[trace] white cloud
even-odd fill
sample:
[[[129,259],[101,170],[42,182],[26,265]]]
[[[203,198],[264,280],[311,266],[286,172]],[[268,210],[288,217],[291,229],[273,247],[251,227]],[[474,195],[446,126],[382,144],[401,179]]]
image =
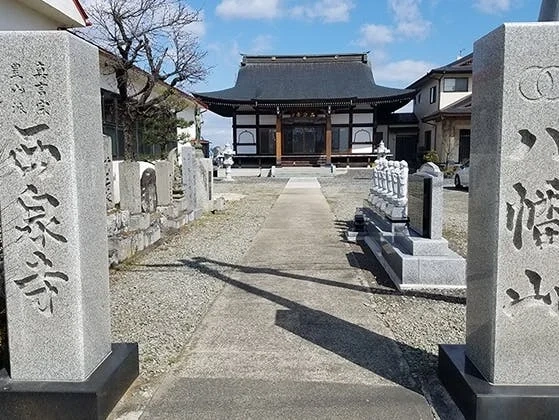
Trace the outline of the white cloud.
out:
[[[243,19],[271,19],[280,16],[280,0],[221,0],[221,1],[216,8],[216,14],[223,18],[228,19],[240,18]]]
[[[432,23],[423,18],[420,8],[421,0],[389,0],[389,5],[395,16],[396,26],[396,31],[400,34],[407,38],[424,39],[428,36]]]
[[[341,22],[347,22],[350,18],[350,12],[355,6],[352,0],[317,0],[313,4],[305,5],[300,5],[295,7],[290,10],[290,15],[294,17],[313,20],[317,19],[326,23]]]
[[[273,37],[270,35],[258,35],[253,39],[249,49],[249,53],[254,54],[260,54],[268,52],[273,49]]]
[[[388,26],[384,25],[366,24],[360,27],[360,38],[356,43],[361,46],[376,45],[384,45],[392,42],[394,39],[393,29]]]
[[[434,64],[426,61],[406,59],[408,60],[404,60],[377,64],[376,66],[373,62],[373,70],[375,78],[375,82],[381,85],[390,85],[399,87],[406,86],[410,84],[424,75],[437,66]]]
[[[474,0],[474,7],[484,13],[491,14],[496,14],[508,11],[512,5],[512,0]]]

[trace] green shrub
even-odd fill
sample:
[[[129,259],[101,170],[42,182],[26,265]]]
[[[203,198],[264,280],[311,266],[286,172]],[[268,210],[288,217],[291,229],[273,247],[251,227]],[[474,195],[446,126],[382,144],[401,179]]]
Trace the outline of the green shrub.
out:
[[[438,153],[434,150],[430,150],[423,155],[423,160],[426,162],[440,163],[440,159]]]

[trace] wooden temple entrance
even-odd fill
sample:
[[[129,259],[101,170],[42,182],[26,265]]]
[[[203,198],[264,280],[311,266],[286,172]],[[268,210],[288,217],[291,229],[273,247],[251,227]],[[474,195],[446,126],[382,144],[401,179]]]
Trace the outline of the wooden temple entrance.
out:
[[[276,146],[276,164],[299,165],[316,165],[329,164],[331,161],[331,143],[329,148],[328,139],[331,141],[330,122],[329,115],[322,114],[314,112],[298,112],[285,118],[278,114],[279,125],[276,134],[276,142],[280,141]]]

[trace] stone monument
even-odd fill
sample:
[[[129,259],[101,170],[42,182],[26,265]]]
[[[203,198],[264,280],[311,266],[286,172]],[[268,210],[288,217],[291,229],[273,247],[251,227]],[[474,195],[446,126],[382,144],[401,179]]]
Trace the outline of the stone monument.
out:
[[[360,212],[365,219],[366,233],[359,233],[353,238],[348,233],[348,239],[362,239],[374,254],[398,289],[411,289],[431,287],[444,288],[463,288],[465,284],[465,259],[449,249],[447,240],[442,237],[443,213],[443,176],[438,167],[431,163],[424,164],[416,173],[408,176],[408,166],[405,161],[397,162],[380,159],[373,171],[371,191]]]
[[[559,22],[540,23],[506,23],[476,42],[474,47],[473,74],[472,132],[468,240],[466,346],[441,345],[439,355],[439,371],[442,381],[467,417],[479,419],[546,419],[557,418],[559,410],[559,290],[556,263],[559,259],[559,76]],[[557,7],[557,2],[544,2],[541,9]]]
[[[4,371],[0,376],[0,416],[7,418],[41,418],[46,414],[58,418],[73,418],[85,412],[92,417],[103,417],[108,413],[138,373],[137,345],[111,344],[107,253],[105,179],[99,84],[98,49],[65,31],[45,32],[4,32],[0,34],[0,137],[4,143],[0,151],[3,168],[0,183],[0,189],[6,296],[9,338],[9,375]]]

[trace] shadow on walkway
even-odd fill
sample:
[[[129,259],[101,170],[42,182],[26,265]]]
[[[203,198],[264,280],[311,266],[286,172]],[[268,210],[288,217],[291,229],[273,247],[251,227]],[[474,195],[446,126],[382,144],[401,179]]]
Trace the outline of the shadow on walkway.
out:
[[[195,257],[190,260],[181,260],[181,263],[171,264],[132,264],[136,266],[151,268],[182,267],[186,266],[215,277],[214,270],[203,264],[215,265],[232,269],[242,273],[261,274],[270,275],[298,280],[307,281],[319,284],[367,293],[382,295],[387,295],[408,296],[437,301],[444,301],[450,303],[465,304],[467,300],[463,297],[451,296],[434,292],[407,290],[408,291],[400,291],[396,290],[390,281],[382,280],[382,278],[388,276],[379,276],[378,273],[383,268],[374,267],[370,267],[370,259],[375,257],[371,254],[359,253],[352,252],[345,255],[352,267],[368,270],[372,271],[382,287],[355,285],[322,278],[307,276],[281,270],[261,267],[254,267],[228,263],[207,258]]]
[[[355,290],[369,292],[368,288],[328,280],[296,275],[278,270],[249,267],[231,264],[200,257],[196,257],[189,260],[179,260],[181,264],[155,264],[149,266],[186,266],[196,269],[200,272],[211,276],[227,284],[285,307],[288,310],[277,310],[275,324],[280,327],[298,336],[378,375],[417,393],[422,395],[421,386],[414,380],[406,369],[394,369],[395,364],[386,363],[386,355],[394,352],[396,348],[406,351],[420,352],[425,363],[431,364],[436,363],[436,356],[381,335],[339,318],[320,310],[313,309],[289,299],[235,279],[208,265],[233,268],[241,272],[268,274],[287,277]],[[395,354],[395,358],[401,357]]]

